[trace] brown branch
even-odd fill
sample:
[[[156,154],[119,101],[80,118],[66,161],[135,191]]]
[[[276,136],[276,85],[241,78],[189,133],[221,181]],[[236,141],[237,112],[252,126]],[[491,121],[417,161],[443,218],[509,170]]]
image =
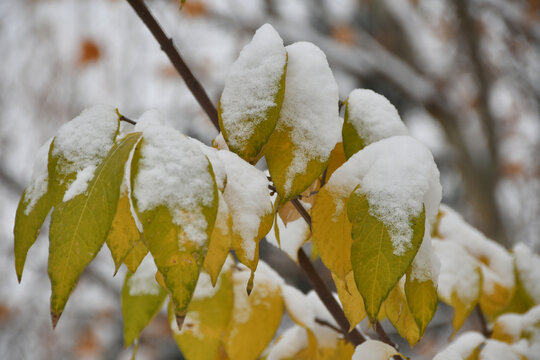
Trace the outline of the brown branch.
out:
[[[318,318],[315,318],[315,323],[319,324],[320,325],[325,326],[333,330],[342,335],[347,336],[347,334],[343,332],[343,330],[335,326],[329,322]]]
[[[482,334],[487,338],[489,338],[491,334],[487,326],[486,320],[481,309],[479,305],[477,305],[475,309],[476,314],[479,320]]]
[[[216,128],[219,129],[218,112],[202,86],[186,64],[178,51],[174,45],[173,40],[166,35],[157,21],[153,16],[146,5],[143,0],[127,0],[127,1],[147,27],[160,45],[162,50],[166,54],[177,71],[185,81],[187,86],[198,102],[201,107],[206,113]]]

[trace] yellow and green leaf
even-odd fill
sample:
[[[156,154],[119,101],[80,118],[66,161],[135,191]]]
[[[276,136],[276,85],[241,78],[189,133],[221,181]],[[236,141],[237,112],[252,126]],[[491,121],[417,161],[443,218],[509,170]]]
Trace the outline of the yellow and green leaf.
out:
[[[351,262],[357,287],[363,298],[368,316],[373,322],[377,317],[381,304],[395,285],[404,274],[414,258],[420,246],[425,231],[425,210],[416,218],[411,221],[412,236],[409,245],[402,254],[396,254],[394,245],[385,224],[370,214],[369,202],[365,195],[355,190],[350,196],[347,208],[349,220],[352,224],[352,235],[353,241],[351,249]]]
[[[131,273],[135,272],[142,261],[148,253],[149,251],[141,237],[135,241],[132,248],[128,252],[123,260],[123,262]]]
[[[364,141],[360,136],[358,132],[354,126],[350,121],[349,110],[349,105],[346,101],[344,120],[342,131],[343,147],[345,156],[347,159],[365,147],[366,145]]]
[[[207,360],[222,359],[226,359],[225,350],[223,343],[226,328],[231,319],[234,299],[232,273],[231,269],[225,270],[221,273],[214,293],[210,296],[200,298],[195,296],[189,305],[187,316],[185,320],[183,328],[179,331],[172,311],[169,312],[169,318],[173,332],[174,339],[182,351],[183,355],[188,359]]]
[[[126,347],[132,344],[140,335],[143,330],[159,312],[167,296],[167,291],[157,284],[155,277],[156,269],[152,257],[144,259],[145,263],[134,273],[128,272],[125,278],[121,294],[123,322],[124,326],[124,342]]]
[[[14,231],[14,242],[15,264],[16,271],[19,283],[21,280],[24,266],[28,251],[36,241],[43,223],[53,205],[52,198],[48,189],[37,199],[29,199],[32,195],[33,190],[38,184],[31,183],[24,191],[21,198],[16,211]],[[38,157],[37,162],[48,162],[48,156],[43,159]],[[49,146],[44,145],[47,149],[47,154],[49,154],[52,146],[52,141]],[[47,187],[49,186],[49,182],[47,178]],[[43,147],[40,152],[46,150]],[[35,164],[39,166],[44,164]],[[45,164],[45,170],[48,164]],[[32,204],[31,208],[28,207]]]
[[[351,330],[366,317],[366,313],[362,297],[357,289],[352,270],[345,278],[345,281],[333,274],[332,275],[337,291],[341,303],[346,316],[349,321]]]
[[[419,329],[419,336],[422,337],[429,323],[432,319],[437,309],[438,301],[437,289],[432,280],[421,281],[417,279],[413,279],[411,275],[411,269],[409,269],[407,273],[404,289],[409,309]],[[430,241],[430,239],[425,239],[425,241]]]
[[[410,307],[411,303],[407,301],[407,297],[400,281],[394,287],[384,302],[384,313],[401,336],[406,339],[412,348],[422,336],[419,327]]]
[[[129,157],[130,153],[140,137],[141,133],[134,133],[127,136],[114,145],[105,158],[97,168],[93,178],[90,182],[86,191],[65,202],[61,202],[53,211],[51,218],[49,257],[48,270],[52,285],[51,306],[51,315],[55,326],[75,285],[80,275],[86,266],[96,255],[105,241],[116,212],[125,164]]]

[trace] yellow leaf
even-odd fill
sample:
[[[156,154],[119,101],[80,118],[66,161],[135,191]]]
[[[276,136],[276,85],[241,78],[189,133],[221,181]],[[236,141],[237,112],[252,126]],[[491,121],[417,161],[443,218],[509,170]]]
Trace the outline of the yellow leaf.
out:
[[[351,235],[352,226],[348,219],[346,208],[349,199],[341,197],[329,191],[327,187],[322,187],[316,197],[315,203],[312,209],[312,237],[318,249],[321,258],[324,263],[338,278],[343,279],[352,271],[352,266],[350,261],[351,257],[352,236]]]
[[[16,271],[19,283],[21,280],[24,266],[28,251],[35,242],[39,234],[41,227],[53,204],[48,187],[49,186],[47,165],[52,141],[48,141],[38,151],[31,182],[23,193],[17,208],[15,220],[14,233],[14,241],[15,263]]]
[[[174,305],[176,318],[181,328],[190,301],[208,248],[208,244],[215,222],[218,205],[218,192],[211,164],[201,150],[198,144],[172,129],[156,124],[143,127],[143,138],[134,152],[131,171],[132,195],[134,206],[143,228],[143,238],[169,291]]]
[[[96,255],[105,241],[113,220],[116,211],[125,164],[133,148],[141,136],[140,132],[128,135],[115,144],[95,171],[95,175],[88,185],[86,191],[56,206],[51,217],[49,259],[48,270],[52,285],[51,306],[51,313],[54,326],[59,318],[69,297],[75,286],[80,275],[86,266]]]
[[[201,273],[193,299],[189,305],[187,316],[185,320],[183,328],[179,331],[174,318],[174,314],[170,311],[169,318],[173,332],[174,338],[184,356],[188,359],[206,360],[223,359],[225,353],[223,342],[226,328],[231,318],[234,298],[233,293],[232,268],[225,269],[219,276],[216,287],[212,289],[208,274]]]
[[[167,296],[167,292],[163,288],[159,286],[155,279],[156,267],[151,256],[147,256],[135,273],[127,272],[124,282],[121,295],[122,303],[122,312],[124,328],[124,342],[126,347],[132,344],[135,339],[137,339],[142,331],[160,311]]]
[[[411,347],[415,345],[421,337],[420,331],[416,321],[410,309],[410,303],[408,303],[403,287],[402,280],[395,285],[395,286],[390,293],[384,303],[384,312],[392,324],[401,336],[406,339]]]
[[[351,271],[346,277],[344,281],[332,273],[332,275],[338,294],[341,303],[345,314],[350,323],[350,329],[354,328],[358,324],[366,317],[366,313],[362,297],[358,291],[354,278],[353,272]]]
[[[410,269],[407,273],[406,281],[404,288],[409,309],[418,327],[419,333],[419,337],[422,337],[429,323],[432,319],[437,309],[438,302],[437,289],[432,280],[419,281],[418,279],[412,279]],[[430,239],[426,239],[423,241],[430,241]]]
[[[262,274],[257,275],[251,295],[246,295],[245,285],[250,275],[247,270],[236,271],[233,275],[234,289],[234,301],[233,316],[227,327],[225,339],[225,348],[230,359],[241,360],[249,360],[256,359],[268,345],[274,336],[283,316],[283,301],[280,286],[271,278]]]
[[[131,211],[129,196],[127,190],[120,195],[116,212],[108,235],[106,241],[106,243],[111,252],[115,265],[115,273],[116,273],[124,260],[134,247],[136,242],[141,238]]]
[[[275,128],[263,151],[266,159],[269,171],[279,196],[278,206],[283,205],[292,198],[300,194],[312,184],[325,169],[331,152],[339,138],[338,89],[325,57],[320,49],[310,43],[301,42],[287,46],[288,60],[286,79],[285,94],[279,118]]]
[[[327,181],[338,168],[345,163],[347,159],[346,159],[342,142],[338,142],[335,146],[330,155],[326,172],[326,179]]]
[[[203,267],[210,276],[214,285],[216,283],[218,276],[231,248],[232,217],[230,213],[226,202],[221,192],[218,192],[218,196],[219,200],[217,216],[206,256],[203,265]]]
[[[132,273],[136,271],[138,267],[149,251],[141,238],[139,238],[134,244],[132,248],[128,252],[123,260],[123,262]]]
[[[285,93],[285,76],[287,69],[287,55],[282,40],[271,25],[267,24],[259,28],[250,43],[246,45],[233,65],[225,82],[225,86],[218,107],[218,111],[220,128],[230,150],[249,162],[254,164],[260,156],[261,150],[268,140],[276,125]]]
[[[377,317],[381,304],[395,285],[404,274],[414,258],[423,239],[425,227],[425,210],[416,218],[411,220],[412,237],[408,246],[401,254],[396,254],[394,245],[386,226],[376,218],[370,214],[369,203],[365,195],[356,190],[350,196],[347,209],[349,220],[352,224],[352,235],[353,241],[351,249],[351,262],[357,287],[363,298],[368,316],[373,322]]]

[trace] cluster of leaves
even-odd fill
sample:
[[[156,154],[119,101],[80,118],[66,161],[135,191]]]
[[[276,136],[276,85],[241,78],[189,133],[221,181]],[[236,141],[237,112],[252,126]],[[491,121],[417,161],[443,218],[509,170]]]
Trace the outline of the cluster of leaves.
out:
[[[48,213],[52,210],[49,238],[49,276],[52,284],[51,315],[55,326],[81,274],[106,243],[118,270],[123,263],[128,267],[122,297],[126,346],[133,343],[169,297],[169,313],[176,342],[189,359],[253,359],[264,353],[268,359],[390,358],[398,353],[386,344],[370,340],[355,348],[339,333],[319,323],[336,325],[314,294],[304,295],[286,284],[259,259],[259,241],[273,229],[280,244],[279,224],[289,227],[300,215],[291,211],[290,200],[301,200],[313,222],[292,245],[295,250],[311,239],[325,265],[331,270],[340,300],[352,329],[367,316],[371,322],[387,318],[413,346],[423,335],[436,310],[439,298],[455,308],[454,326],[456,331],[477,303],[492,320],[505,311],[528,311],[537,301],[536,290],[529,289],[531,267],[515,262],[516,281],[509,281],[499,272],[500,258],[512,260],[512,256],[486,238],[475,246],[459,233],[464,228],[474,233],[465,223],[445,225],[451,209],[438,210],[441,194],[437,168],[429,151],[410,136],[394,107],[384,97],[367,90],[355,90],[348,96],[341,120],[337,86],[323,52],[312,44],[302,42],[286,46],[272,27],[264,24],[241,53],[228,76],[219,106],[221,133],[210,148],[163,125],[156,113],[145,113],[134,126],[120,122],[124,117],[110,107],[93,107],[60,128],[58,134],[40,150],[32,181],[21,197],[14,226],[16,269],[20,282],[28,249],[32,246]],[[296,324],[269,347],[285,308]],[[457,265],[475,285],[464,285],[450,276]],[[254,165],[264,156],[273,184]],[[499,338],[517,340],[500,324],[494,334]],[[268,187],[278,194],[273,201]],[[239,265],[228,255],[233,250]],[[436,253],[441,257],[441,278]]]

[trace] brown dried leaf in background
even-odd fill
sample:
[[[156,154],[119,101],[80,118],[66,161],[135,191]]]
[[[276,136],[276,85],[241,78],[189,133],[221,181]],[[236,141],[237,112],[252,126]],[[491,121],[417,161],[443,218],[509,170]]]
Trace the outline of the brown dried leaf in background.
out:
[[[100,48],[96,42],[93,39],[88,38],[81,40],[80,48],[79,52],[78,65],[85,66],[95,62],[99,61],[101,56],[101,52]]]
[[[207,11],[206,6],[203,2],[199,1],[182,1],[181,10],[185,15],[192,16],[192,17],[203,16],[207,14]]]

